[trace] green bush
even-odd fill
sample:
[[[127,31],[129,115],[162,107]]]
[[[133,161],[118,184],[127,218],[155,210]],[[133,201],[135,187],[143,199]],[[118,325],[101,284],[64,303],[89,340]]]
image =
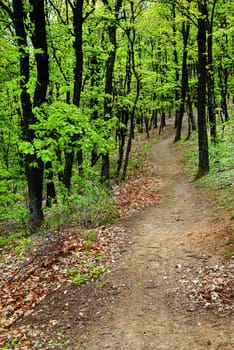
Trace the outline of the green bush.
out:
[[[48,210],[48,224],[53,226],[66,225],[73,225],[85,228],[94,228],[104,224],[111,224],[117,217],[117,211],[112,200],[104,187],[87,180],[83,182],[83,187],[80,183],[78,187],[74,186],[74,191],[77,187],[77,193],[73,193],[63,198],[59,199],[58,204],[54,204],[51,209]]]

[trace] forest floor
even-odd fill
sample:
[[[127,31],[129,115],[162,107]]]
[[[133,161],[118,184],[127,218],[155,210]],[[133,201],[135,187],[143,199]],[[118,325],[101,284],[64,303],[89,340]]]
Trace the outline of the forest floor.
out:
[[[214,210],[214,201],[193,182],[189,182],[182,169],[182,153],[173,143],[173,137],[169,135],[153,146],[149,158],[148,174],[139,174],[133,181],[135,189],[135,208],[140,200],[139,190],[150,191],[145,195],[154,204],[140,210],[133,214],[127,198],[122,207],[122,218],[111,235],[107,244],[111,249],[108,264],[108,271],[97,280],[89,282],[80,287],[68,282],[61,282],[59,287],[44,297],[32,311],[15,320],[4,333],[4,341],[10,333],[18,339],[12,349],[40,349],[99,350],[109,349],[116,350],[234,350],[234,259],[225,255],[233,249],[232,222],[229,215],[219,215]],[[113,193],[117,199],[129,190],[116,186]],[[22,338],[16,336],[20,329]],[[141,183],[143,176],[149,179]],[[144,185],[148,181],[149,186]]]

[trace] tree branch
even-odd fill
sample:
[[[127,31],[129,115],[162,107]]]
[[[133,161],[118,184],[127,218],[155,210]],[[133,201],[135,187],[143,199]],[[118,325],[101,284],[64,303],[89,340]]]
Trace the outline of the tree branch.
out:
[[[13,16],[13,12],[10,8],[4,1],[0,0],[0,7],[2,7],[2,8],[11,18],[12,20]]]
[[[66,21],[64,21],[59,10],[58,9],[54,4],[53,1],[49,0],[49,2],[50,4],[57,14],[62,24],[66,25]]]

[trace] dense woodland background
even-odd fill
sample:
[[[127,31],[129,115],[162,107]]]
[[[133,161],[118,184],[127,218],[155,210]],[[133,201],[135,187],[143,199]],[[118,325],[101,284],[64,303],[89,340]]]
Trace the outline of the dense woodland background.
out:
[[[136,133],[143,132],[150,138],[150,129],[158,128],[160,133],[170,117],[170,122],[175,128],[175,142],[181,140],[182,125],[188,126],[188,139],[193,131],[198,133],[197,169],[195,175],[198,179],[214,167],[217,173],[221,173],[226,169],[225,175],[229,182],[233,175],[233,158],[234,50],[234,0],[175,0],[161,1],[121,0],[85,1],[1,0],[0,5],[0,33],[1,39],[0,62],[0,223],[25,223],[24,230],[36,230],[45,219],[63,220],[65,214],[75,210],[79,221],[97,225],[116,215],[108,192],[113,182],[126,179],[132,145]]]

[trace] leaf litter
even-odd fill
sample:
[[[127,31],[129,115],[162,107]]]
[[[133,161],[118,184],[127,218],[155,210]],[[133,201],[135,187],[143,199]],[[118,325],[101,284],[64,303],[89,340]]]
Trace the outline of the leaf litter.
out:
[[[186,302],[188,311],[204,310],[208,310],[220,315],[226,315],[234,313],[234,261],[232,258],[231,261],[227,261],[224,263],[217,264],[213,266],[204,266],[196,270],[191,274],[192,267],[189,271],[193,278],[191,279],[187,278],[182,280],[184,287],[184,291],[187,295]]]

